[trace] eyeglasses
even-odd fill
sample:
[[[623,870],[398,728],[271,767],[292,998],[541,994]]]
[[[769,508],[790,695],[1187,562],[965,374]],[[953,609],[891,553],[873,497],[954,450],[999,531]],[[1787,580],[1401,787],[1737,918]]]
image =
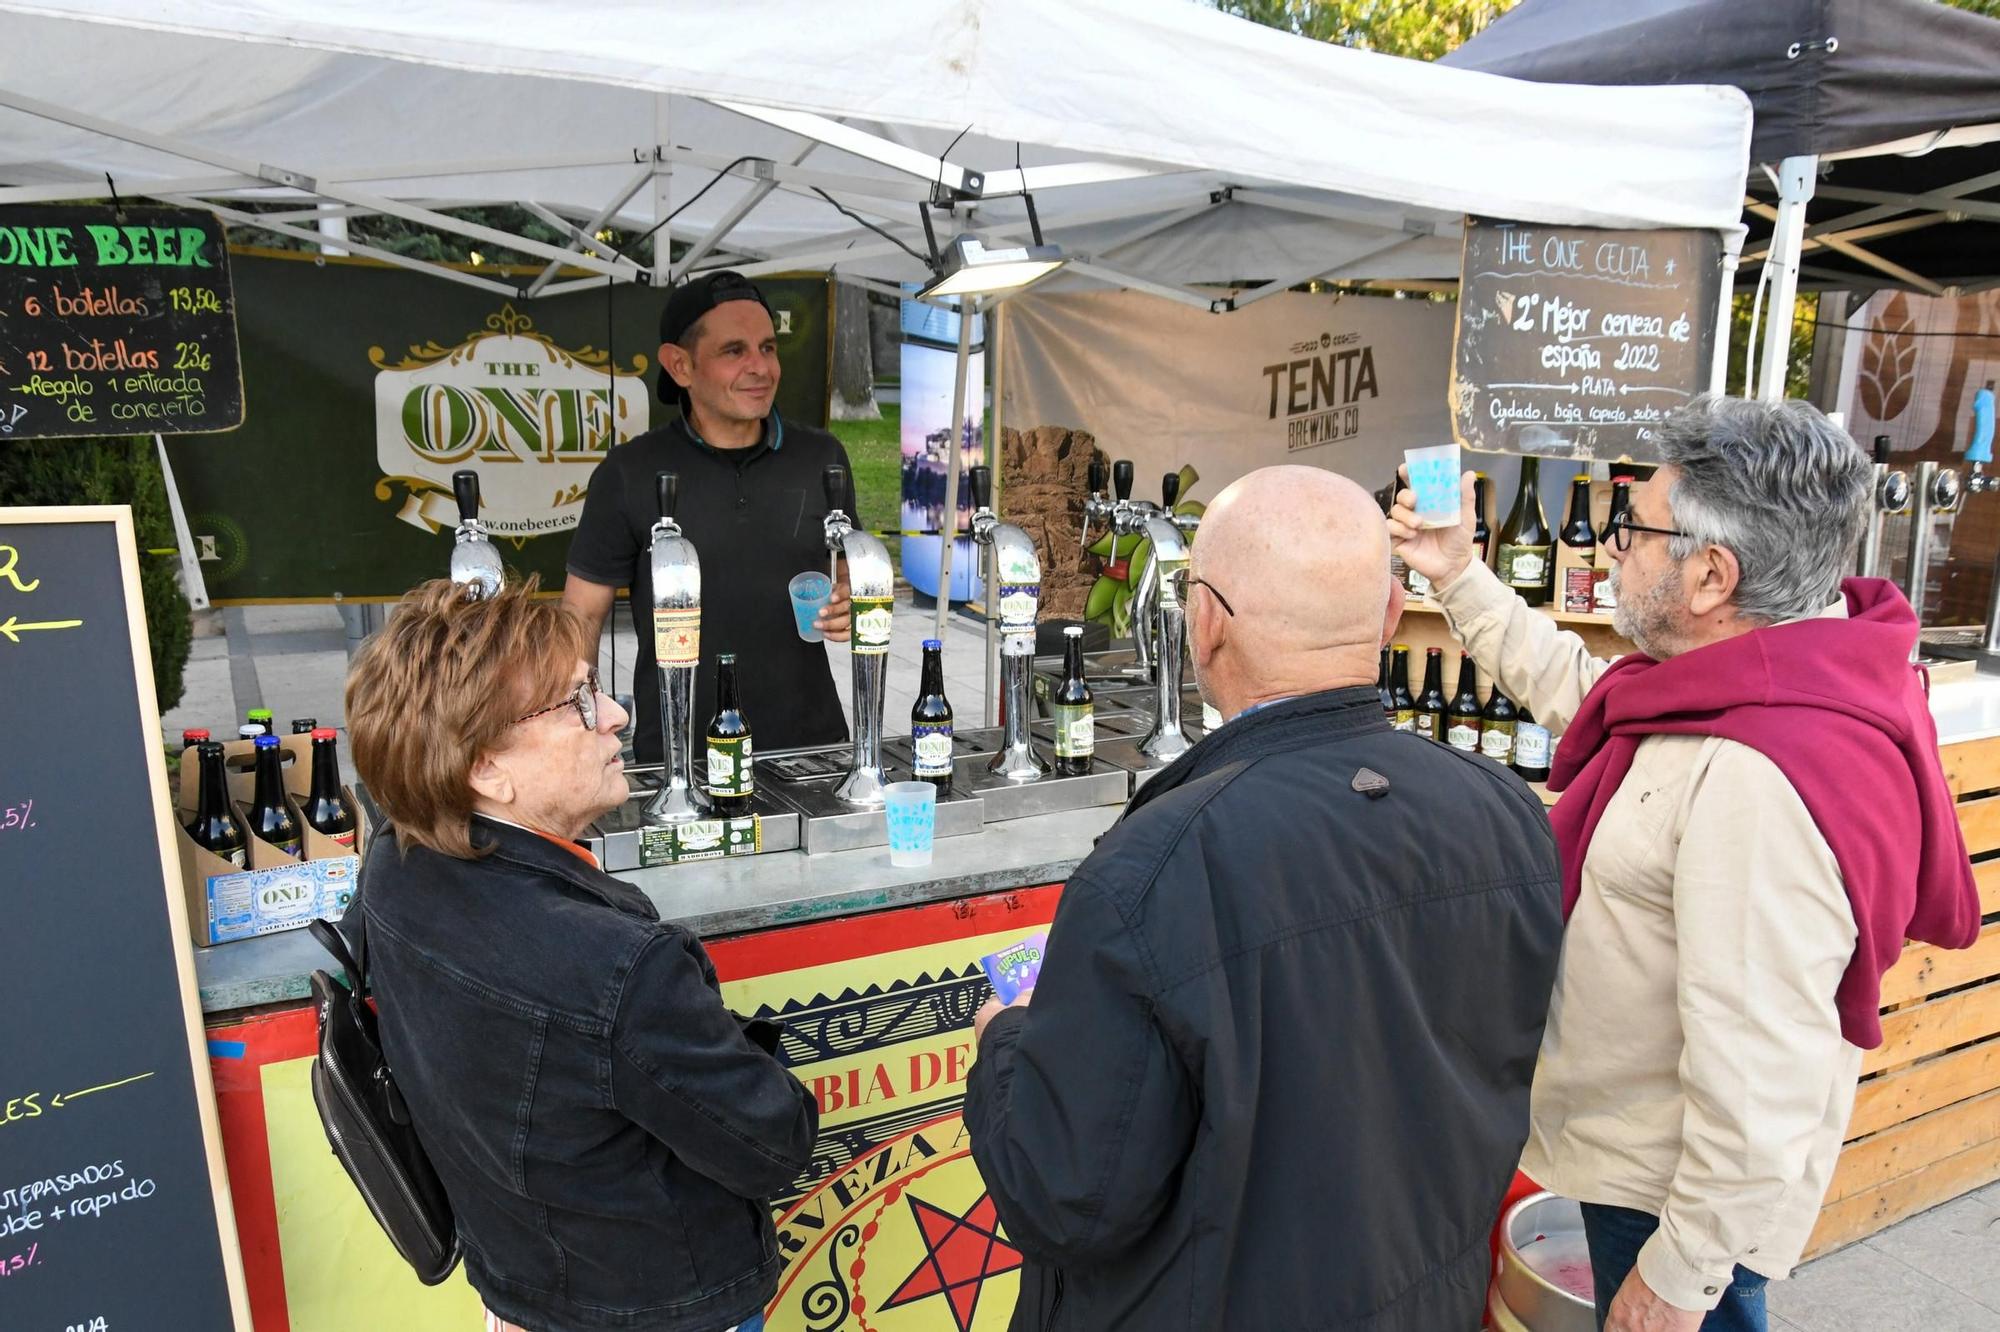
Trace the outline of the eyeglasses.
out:
[[[596,699],[599,692],[599,676],[593,667],[587,673],[586,677],[571,693],[555,703],[517,718],[515,724],[526,722],[564,707],[573,707],[586,730],[596,731],[597,725]]]
[[[1621,554],[1629,551],[1633,533],[1649,533],[1672,537],[1688,538],[1690,534],[1678,530],[1647,526],[1633,521],[1631,509],[1622,511],[1613,517],[1607,527],[1606,538],[1614,549]]]
[[[1192,576],[1187,566],[1183,565],[1169,574],[1167,580],[1177,600],[1185,604],[1188,599],[1190,585],[1199,585],[1207,588],[1229,616],[1234,617],[1233,608],[1220,591],[1206,579]]]

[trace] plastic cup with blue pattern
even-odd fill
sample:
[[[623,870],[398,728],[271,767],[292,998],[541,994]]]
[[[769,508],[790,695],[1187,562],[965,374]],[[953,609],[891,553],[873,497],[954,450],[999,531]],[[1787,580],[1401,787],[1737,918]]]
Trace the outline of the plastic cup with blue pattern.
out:
[[[909,868],[928,866],[931,862],[934,843],[937,787],[929,782],[912,781],[891,783],[884,787],[887,830],[891,866]]]
[[[806,571],[793,577],[788,585],[797,630],[801,639],[807,642],[822,642],[825,635],[814,626],[816,617],[829,601],[833,585],[831,578],[827,574],[816,571]]]
[[[1405,450],[1409,488],[1414,492],[1417,517],[1422,526],[1428,528],[1458,527],[1462,520],[1460,446],[1456,443]]]

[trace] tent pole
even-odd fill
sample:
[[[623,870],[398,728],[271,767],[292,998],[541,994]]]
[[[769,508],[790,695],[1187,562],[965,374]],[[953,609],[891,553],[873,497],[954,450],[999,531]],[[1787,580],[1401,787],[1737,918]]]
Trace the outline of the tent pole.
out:
[[[1001,457],[1004,379],[1002,342],[1007,306],[1003,303],[995,309],[989,297],[987,317],[992,321],[986,344],[987,362],[992,384],[991,431],[985,441],[985,461],[991,470],[993,507],[996,517],[1002,510],[1004,484]],[[988,569],[994,576],[988,578],[982,597],[986,610],[985,653],[984,726],[994,727],[999,710],[998,695],[998,664],[997,569]]]
[[[665,153],[672,141],[668,94],[661,93],[655,96],[654,168],[652,176],[652,216],[656,222],[668,216],[671,209],[672,177],[672,163]],[[653,281],[657,287],[666,288],[671,271],[671,226],[662,226],[654,235]]]
[[[953,548],[957,535],[957,496],[965,432],[971,419],[966,403],[969,355],[973,321],[975,314],[974,303],[961,296],[958,303],[959,333],[952,408],[954,416],[951,436],[947,444],[947,472],[934,636],[943,641],[950,600]]]
[[[1738,255],[1726,252],[1723,257],[1723,269],[1718,300],[1716,331],[1707,392],[1719,395],[1726,394],[1727,388],[1729,350],[1735,280],[1739,265]]]
[[[1773,272],[1758,388],[1759,400],[1770,404],[1783,400],[1807,209],[1815,190],[1818,160],[1816,154],[1784,158],[1778,169],[1780,198],[1766,266]]]

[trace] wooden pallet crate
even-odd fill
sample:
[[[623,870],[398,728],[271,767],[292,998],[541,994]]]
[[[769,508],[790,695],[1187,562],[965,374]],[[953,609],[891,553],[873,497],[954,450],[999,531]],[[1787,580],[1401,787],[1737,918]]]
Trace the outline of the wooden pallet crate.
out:
[[[1883,1044],[1867,1054],[1843,1152],[1807,1251],[1808,1259],[1860,1240],[1902,1219],[2000,1179],[2000,737],[1946,746],[1942,752],[1945,769],[1959,803],[1959,818],[1978,881],[1985,924],[1973,948],[1954,952],[1912,943],[1883,981]]]

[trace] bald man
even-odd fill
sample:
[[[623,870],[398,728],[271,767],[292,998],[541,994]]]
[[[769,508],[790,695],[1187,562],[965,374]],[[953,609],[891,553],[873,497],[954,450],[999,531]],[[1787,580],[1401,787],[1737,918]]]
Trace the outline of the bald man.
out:
[[[1450,1332],[1480,1327],[1492,1225],[1527,1133],[1528,1092],[1561,938],[1558,858],[1540,802],[1503,767],[1387,726],[1373,685],[1380,649],[1401,617],[1383,521],[1371,498],[1352,482],[1315,468],[1281,467],[1255,472],[1227,488],[1208,509],[1190,567],[1178,577],[1201,695],[1230,720],[1146,784],[1063,890],[1038,988],[1011,1006],[981,1009],[964,1113],[972,1149],[1010,1243],[1026,1256],[1013,1329]]]

